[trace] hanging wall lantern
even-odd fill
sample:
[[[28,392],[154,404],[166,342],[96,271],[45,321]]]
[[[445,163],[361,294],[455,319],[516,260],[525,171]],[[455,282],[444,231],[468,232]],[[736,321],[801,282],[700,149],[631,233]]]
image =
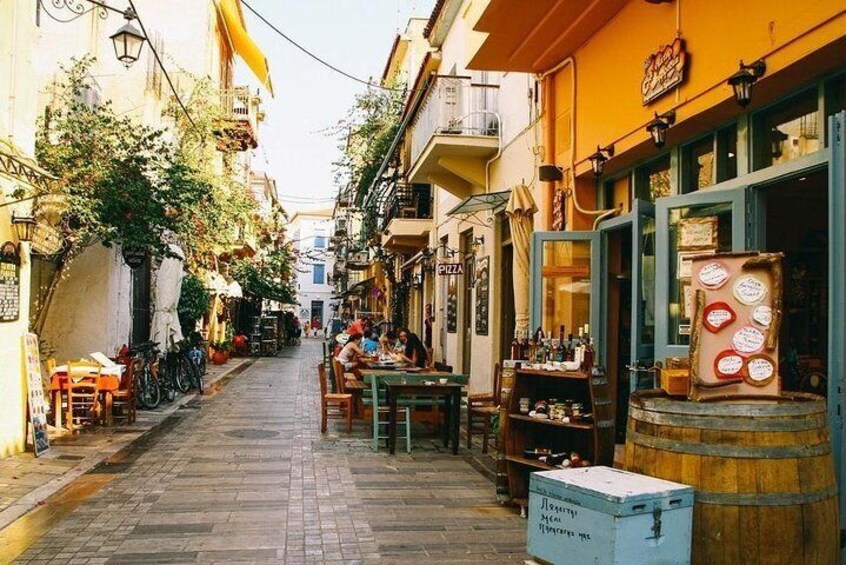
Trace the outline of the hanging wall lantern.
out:
[[[749,65],[745,65],[741,59],[740,64],[740,69],[728,79],[728,84],[732,86],[735,99],[740,106],[745,108],[751,101],[753,85],[766,71],[766,65],[763,60],[759,60]]]
[[[614,154],[615,151],[613,143],[603,148],[597,145],[597,151],[587,158],[591,163],[591,167],[594,175],[598,177],[602,175],[604,169],[604,165]]]
[[[18,216],[13,213],[11,220],[13,226],[18,240],[20,242],[31,242],[34,236],[36,225],[36,220],[31,216]]]
[[[772,159],[779,159],[783,154],[784,142],[789,139],[789,135],[774,127],[770,130],[771,151]]]
[[[671,110],[663,114],[659,115],[655,112],[655,118],[646,126],[646,130],[650,133],[654,144],[659,150],[666,144],[666,134],[669,127],[675,123],[676,115],[675,110]]]
[[[112,35],[109,37],[112,39],[117,59],[128,68],[138,60],[145,38],[143,34],[132,24],[132,20],[136,19],[136,15],[130,6],[124,13],[124,18],[128,21]]]

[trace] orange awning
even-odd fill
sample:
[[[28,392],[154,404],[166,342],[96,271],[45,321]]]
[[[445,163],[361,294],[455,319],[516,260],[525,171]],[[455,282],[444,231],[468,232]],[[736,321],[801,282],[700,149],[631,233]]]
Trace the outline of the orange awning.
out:
[[[218,0],[217,4],[230,41],[234,50],[244,61],[261,83],[273,96],[273,91],[268,62],[263,52],[250,37],[247,32],[239,0]]]

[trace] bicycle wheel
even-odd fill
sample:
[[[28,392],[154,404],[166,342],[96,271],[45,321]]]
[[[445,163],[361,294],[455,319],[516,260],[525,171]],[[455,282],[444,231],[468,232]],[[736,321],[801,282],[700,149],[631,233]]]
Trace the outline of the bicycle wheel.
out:
[[[203,394],[204,389],[203,376],[200,368],[191,356],[187,355],[184,358],[186,365],[191,387],[196,388],[199,394]]]
[[[181,355],[170,364],[171,370],[171,377],[172,383],[178,391],[184,394],[191,388],[192,382],[192,368],[190,367],[190,363],[186,357]]]
[[[152,375],[149,368],[145,366],[143,373],[139,381],[138,399],[143,406],[148,409],[155,409],[161,403],[161,394],[158,383]]]

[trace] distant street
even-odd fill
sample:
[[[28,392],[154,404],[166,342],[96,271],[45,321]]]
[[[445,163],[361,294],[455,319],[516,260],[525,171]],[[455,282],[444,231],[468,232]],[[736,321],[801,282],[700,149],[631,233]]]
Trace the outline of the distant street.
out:
[[[223,386],[218,393],[195,400],[154,431],[106,464],[83,476],[64,493],[57,496],[53,518],[28,525],[32,543],[16,562],[22,563],[184,563],[188,562],[251,563],[492,563],[524,560],[525,523],[514,510],[496,504],[493,484],[460,456],[452,456],[424,438],[416,441],[413,454],[390,457],[383,451],[375,455],[370,449],[369,428],[358,422],[351,435],[331,429],[324,438],[319,432],[316,370],[320,347],[318,340],[304,340],[303,347],[284,349],[280,359],[259,359],[255,365]]]

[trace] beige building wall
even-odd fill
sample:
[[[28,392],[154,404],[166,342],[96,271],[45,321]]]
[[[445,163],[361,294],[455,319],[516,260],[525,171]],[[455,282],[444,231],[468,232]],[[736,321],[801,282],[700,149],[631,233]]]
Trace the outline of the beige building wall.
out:
[[[463,280],[459,280],[458,333],[447,333],[445,329],[447,277],[438,277],[433,286],[436,321],[433,338],[435,360],[444,361],[460,372],[466,348],[462,333],[467,326],[471,328],[470,350],[471,367],[469,388],[471,393],[490,391],[494,364],[510,353],[500,351],[502,329],[500,322],[502,296],[499,274],[502,270],[500,216],[485,212],[468,222],[445,214],[463,200],[437,186],[434,201],[435,228],[430,236],[430,245],[435,249],[446,236],[450,248],[459,249],[461,235],[469,230],[474,238],[484,237],[484,243],[476,248],[476,258],[488,256],[490,260],[489,333],[485,336],[475,334],[475,319],[464,320],[462,301],[464,293]],[[500,150],[488,163],[488,186],[475,186],[473,194],[508,190],[521,183],[530,187],[539,203],[536,155],[541,134],[538,123],[538,112],[531,97],[534,86],[534,77],[521,73],[491,73],[487,73],[487,82],[500,85],[498,96],[498,110],[502,137]],[[480,76],[464,66],[478,41],[477,32],[471,31],[478,14],[473,0],[465,0],[443,41],[439,73]],[[476,289],[472,289],[471,317],[475,316]],[[458,255],[450,261],[460,260]]]

